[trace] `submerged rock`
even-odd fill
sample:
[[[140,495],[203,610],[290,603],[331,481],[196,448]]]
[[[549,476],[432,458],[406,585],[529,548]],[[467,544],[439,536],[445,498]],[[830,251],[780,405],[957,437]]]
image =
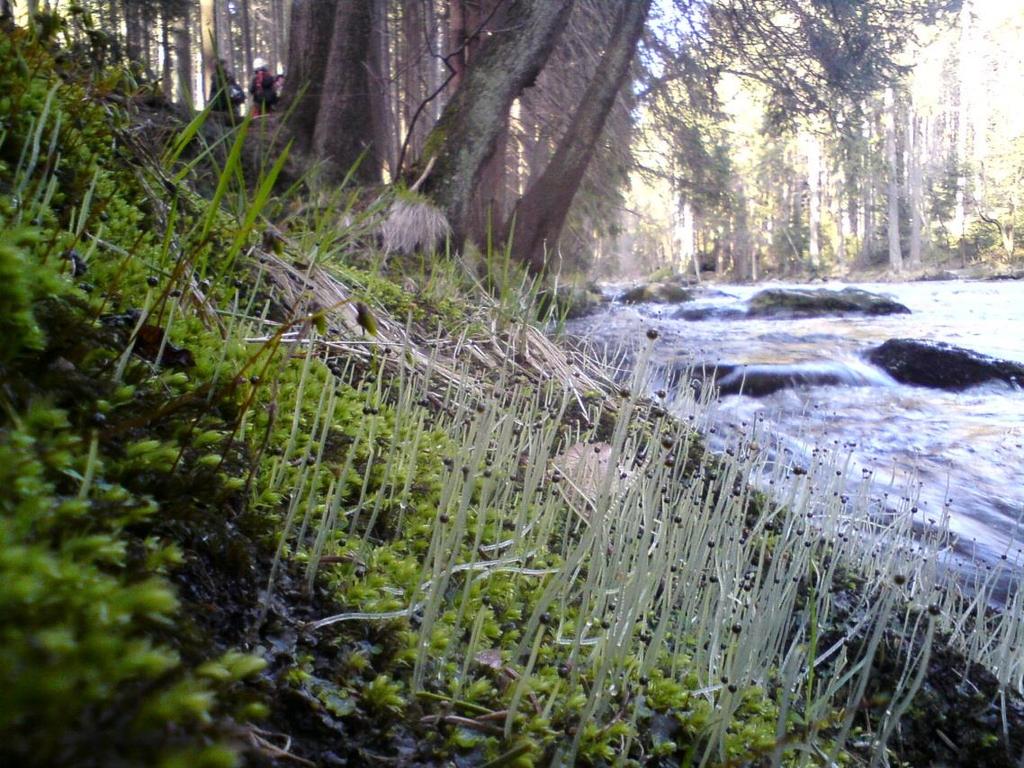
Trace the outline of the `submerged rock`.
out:
[[[884,370],[897,381],[906,384],[957,391],[989,381],[999,380],[1019,388],[1024,386],[1024,364],[992,357],[946,343],[912,339],[892,339],[866,352],[866,359]]]
[[[694,296],[693,291],[673,282],[656,282],[640,285],[629,290],[617,297],[619,301],[627,304],[650,303],[680,303],[692,300]]]
[[[787,289],[763,290],[751,298],[747,314],[751,317],[813,317],[831,315],[861,314],[866,315],[910,314],[910,310],[905,306],[887,297],[856,288],[845,288],[838,291],[826,289]]]
[[[687,306],[679,309],[672,314],[672,319],[695,321],[729,319],[740,319],[746,316],[746,312],[742,308],[733,306],[705,306],[691,307]]]
[[[714,383],[721,395],[742,394],[751,397],[763,397],[784,389],[842,385],[851,386],[865,386],[882,383],[883,376],[873,377],[866,371],[837,362],[823,361],[819,362],[779,364],[748,364],[742,365],[720,364],[713,368],[703,367],[703,384]]]

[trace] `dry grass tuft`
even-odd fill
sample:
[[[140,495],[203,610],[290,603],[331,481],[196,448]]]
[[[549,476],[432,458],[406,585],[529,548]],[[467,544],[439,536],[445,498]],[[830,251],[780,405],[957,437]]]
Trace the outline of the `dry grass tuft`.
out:
[[[409,255],[416,252],[431,253],[439,249],[452,232],[443,212],[424,198],[411,194],[398,197],[392,204],[385,219],[379,228],[385,252]]]

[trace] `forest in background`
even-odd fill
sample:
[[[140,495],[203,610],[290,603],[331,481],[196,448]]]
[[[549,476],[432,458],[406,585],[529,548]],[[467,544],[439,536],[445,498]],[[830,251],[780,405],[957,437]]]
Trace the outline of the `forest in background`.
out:
[[[1018,199],[1024,165],[1024,129],[1012,95],[1024,90],[1024,63],[1018,43],[1024,22],[1021,3],[875,0],[856,4],[683,0],[631,4],[602,0],[539,4],[498,0],[374,0],[370,2],[126,0],[7,3],[22,22],[28,13],[64,12],[61,33],[70,45],[89,46],[100,63],[134,61],[140,80],[175,102],[202,105],[209,94],[214,59],[220,55],[247,89],[254,59],[264,58],[272,71],[286,73],[296,144],[339,181],[358,160],[355,178],[361,185],[414,184],[435,158],[423,190],[446,212],[458,238],[502,241],[516,220],[515,255],[535,267],[613,277],[669,267],[681,272],[710,271],[732,279],[791,278],[884,270],[913,273],[985,262],[1006,265],[1017,260]],[[535,17],[552,39],[519,57],[532,70],[508,74],[515,82],[485,88],[510,103],[488,117],[487,146],[469,169],[444,164],[445,153],[467,138],[437,129],[455,93],[473,91],[463,83],[486,44],[527,38],[519,21]],[[454,203],[444,178],[469,173],[474,187]],[[617,44],[627,64],[610,61]],[[612,97],[598,97],[601,78]],[[553,9],[547,20],[534,7]],[[553,222],[537,214],[556,210]]]

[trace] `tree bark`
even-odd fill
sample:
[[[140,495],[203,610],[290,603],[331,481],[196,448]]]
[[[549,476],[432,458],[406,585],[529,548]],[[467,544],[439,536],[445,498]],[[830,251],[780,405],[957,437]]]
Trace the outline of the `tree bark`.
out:
[[[376,165],[387,170],[392,179],[397,177],[399,171],[395,167],[397,156],[388,103],[390,72],[389,46],[387,26],[388,0],[371,0],[371,39],[368,60],[368,74],[370,81],[370,106],[372,142]]]
[[[507,178],[508,150],[510,134],[508,116],[506,116],[492,155],[481,170],[479,182],[471,203],[467,221],[467,236],[474,242],[485,243],[490,234],[500,234],[499,229],[504,223],[507,212],[506,192]],[[492,15],[498,0],[479,0],[465,9],[465,20],[467,34],[472,36],[465,40],[465,61],[471,65],[478,55],[486,33],[494,31],[487,22]]]
[[[911,109],[907,120],[908,140],[907,144],[908,180],[910,229],[909,266],[913,269],[920,268],[922,260],[922,234],[924,226],[924,212],[922,186],[921,153],[922,119]]]
[[[651,0],[622,0],[618,17],[597,68],[587,87],[565,134],[561,139],[546,169],[518,203],[509,228],[514,256],[536,273],[546,269],[547,250],[556,244],[571,204],[618,93],[626,77],[651,6]]]
[[[888,169],[887,199],[888,205],[888,246],[890,268],[899,274],[903,268],[903,260],[901,248],[899,225],[899,182],[896,134],[897,111],[893,88],[888,88],[885,95],[886,107],[885,143]]]
[[[174,79],[174,71],[170,30],[170,22],[165,4],[161,9],[160,19],[161,27],[161,46],[162,50],[161,73],[161,82],[164,98],[171,102],[173,97]]]
[[[337,2],[333,0],[295,0],[292,7],[290,26],[287,66],[288,78],[287,101],[298,100],[292,112],[290,126],[297,147],[305,151],[312,150],[319,109],[324,88],[323,80],[334,27]]]
[[[126,53],[130,62],[137,64],[143,64],[143,32],[141,20],[141,4],[136,0],[124,0],[123,7],[123,13],[125,20],[125,31]]]
[[[215,42],[217,33],[214,0],[200,0],[200,23],[201,45],[203,68],[203,95],[204,101],[209,99],[214,89],[214,75],[216,64]]]
[[[821,146],[817,136],[810,133],[807,137],[807,175],[809,196],[808,201],[808,247],[810,267],[813,272],[817,273],[820,268],[821,262],[820,232],[821,228]]]
[[[448,42],[450,53],[447,65],[451,68],[452,78],[450,85],[454,89],[460,88],[466,68],[466,53],[464,45],[466,36],[466,24],[464,0],[450,0],[449,5]]]
[[[431,157],[437,158],[434,170],[423,189],[446,213],[457,244],[461,245],[466,238],[466,226],[472,200],[483,168],[492,155],[506,125],[510,107],[517,96],[534,81],[546,62],[572,8],[573,0],[510,0],[496,28],[509,31],[493,35],[484,42],[476,59],[467,69],[461,86],[454,94],[428,138],[421,161],[425,165]]]
[[[402,89],[405,95],[401,101],[403,109],[403,123],[409,135],[408,152],[413,157],[420,156],[429,125],[421,114],[413,125],[413,119],[426,97],[423,73],[423,64],[426,45],[424,34],[424,21],[421,4],[411,1],[403,6],[401,19],[403,48],[405,53],[405,60],[402,67]]]
[[[956,141],[956,155],[957,169],[955,203],[955,229],[958,236],[958,249],[962,268],[967,266],[966,236],[967,174],[967,138],[970,122],[968,92],[971,87],[968,59],[970,55],[971,35],[971,26],[970,22],[972,10],[970,0],[965,0],[962,7],[959,20],[960,25],[957,120]]]
[[[372,150],[373,138],[369,75],[367,65],[372,39],[372,9],[368,0],[339,0],[323,82],[313,139],[313,150],[329,163],[329,175],[340,180],[358,160],[355,178],[365,184],[378,183],[381,178],[380,167]]]
[[[239,5],[240,15],[240,23],[242,35],[242,40],[243,54],[246,67],[251,67],[254,60],[254,52],[252,36],[252,30],[250,6],[249,0],[241,0]]]
[[[172,28],[175,53],[175,69],[177,86],[177,96],[180,101],[190,106],[194,103],[191,42],[189,33],[190,25],[190,8],[186,6],[181,16],[173,20]]]

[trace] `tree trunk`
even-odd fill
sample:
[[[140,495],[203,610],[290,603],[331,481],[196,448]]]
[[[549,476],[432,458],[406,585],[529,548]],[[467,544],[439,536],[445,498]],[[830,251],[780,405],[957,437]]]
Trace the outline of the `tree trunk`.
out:
[[[214,0],[200,0],[200,27],[203,70],[203,95],[204,101],[210,98],[214,89],[214,75],[216,64],[215,42],[217,33]]]
[[[811,270],[815,273],[819,271],[821,264],[820,231],[821,189],[821,146],[817,136],[810,134],[806,138],[807,154],[807,174],[809,198],[808,202],[809,258]]]
[[[136,64],[143,64],[143,32],[141,20],[141,5],[139,0],[123,0],[123,13],[125,20],[125,31],[126,51],[129,61]]]
[[[512,247],[515,257],[536,273],[546,269],[547,250],[556,244],[569,209],[619,91],[626,78],[651,5],[651,0],[622,0],[619,14],[604,52],[564,135],[561,139],[546,169],[518,203],[511,226]]]
[[[449,49],[448,65],[451,69],[452,79],[450,84],[454,90],[460,87],[466,68],[466,54],[465,50],[466,24],[464,0],[450,0],[449,7],[448,41]]]
[[[505,127],[512,102],[537,76],[547,60],[572,8],[573,0],[512,0],[504,10],[504,18],[495,26],[506,31],[492,36],[485,41],[475,61],[467,69],[461,86],[454,94],[428,138],[421,161],[426,164],[432,156],[436,158],[436,164],[424,190],[445,210],[457,244],[461,245],[466,235],[467,216],[483,168],[492,155]]]
[[[966,235],[967,171],[967,137],[970,120],[967,91],[974,85],[969,81],[970,71],[968,61],[971,38],[970,30],[971,4],[970,0],[964,0],[959,20],[960,26],[959,55],[959,75],[958,80],[959,92],[957,110],[956,155],[957,168],[954,224],[958,239],[958,249],[962,268],[967,266]]]
[[[324,78],[337,10],[337,0],[294,0],[291,14],[287,65],[288,85],[286,101],[297,100],[291,115],[290,127],[298,147],[306,151],[312,149],[320,105],[324,87]]]
[[[508,117],[495,144],[494,152],[481,171],[479,182],[471,204],[466,226],[469,239],[481,244],[486,242],[489,233],[500,234],[498,230],[504,224],[506,212],[506,197],[508,149],[510,135]],[[465,60],[471,65],[479,53],[485,30],[493,32],[487,24],[497,0],[479,0],[474,6],[466,8],[465,19],[467,34],[473,35],[465,41]]]
[[[907,123],[908,136],[907,149],[910,231],[909,264],[911,269],[917,269],[921,267],[923,218],[923,201],[921,171],[921,120],[911,108]]]
[[[227,70],[237,77],[241,77],[242,82],[246,81],[245,73],[248,67],[240,66],[238,52],[234,44],[234,35],[231,22],[231,15],[227,3],[215,3],[216,8],[217,46],[217,53],[218,57],[227,61]]]
[[[836,195],[836,207],[835,216],[837,224],[837,247],[836,252],[837,266],[841,272],[845,272],[848,258],[847,251],[851,230],[849,214],[849,209],[844,198],[846,191],[841,186]]]
[[[313,150],[329,163],[329,175],[341,179],[366,151],[371,149],[373,139],[369,76],[367,67],[372,35],[372,16],[370,4],[364,0],[338,0],[337,8],[313,138]],[[374,153],[368,151],[359,163],[355,178],[366,184],[379,182],[382,175]]]
[[[161,46],[162,50],[161,81],[164,98],[171,102],[173,97],[174,79],[174,71],[170,30],[170,22],[166,5],[161,8],[160,20],[161,26]]]
[[[173,37],[175,53],[177,92],[178,100],[190,106],[195,102],[194,92],[191,43],[189,31],[190,27],[190,9],[187,5],[183,10],[182,15],[173,21]]]
[[[370,107],[372,142],[375,161],[379,168],[387,168],[391,179],[397,178],[398,170],[395,166],[397,155],[391,123],[392,118],[388,106],[388,97],[390,90],[390,71],[389,44],[387,29],[388,0],[371,0],[371,40],[367,65],[370,82]]]
[[[250,6],[249,0],[241,0],[239,5],[242,40],[243,55],[246,67],[251,67],[254,60],[254,52],[252,36],[252,28]]]
[[[402,36],[405,59],[402,68],[402,88],[404,95],[401,101],[403,108],[403,122],[405,129],[409,134],[407,156],[416,157],[420,155],[430,125],[424,115],[420,114],[422,105],[426,97],[424,82],[423,64],[426,50],[426,43],[424,35],[424,20],[420,3],[412,2],[404,5],[402,9]],[[412,121],[416,117],[415,125]]]
[[[896,123],[897,119],[895,98],[892,88],[887,88],[885,97],[886,107],[885,142],[888,170],[887,200],[888,204],[888,248],[890,268],[897,273],[902,272],[903,266],[899,227],[899,181],[896,136]]]

